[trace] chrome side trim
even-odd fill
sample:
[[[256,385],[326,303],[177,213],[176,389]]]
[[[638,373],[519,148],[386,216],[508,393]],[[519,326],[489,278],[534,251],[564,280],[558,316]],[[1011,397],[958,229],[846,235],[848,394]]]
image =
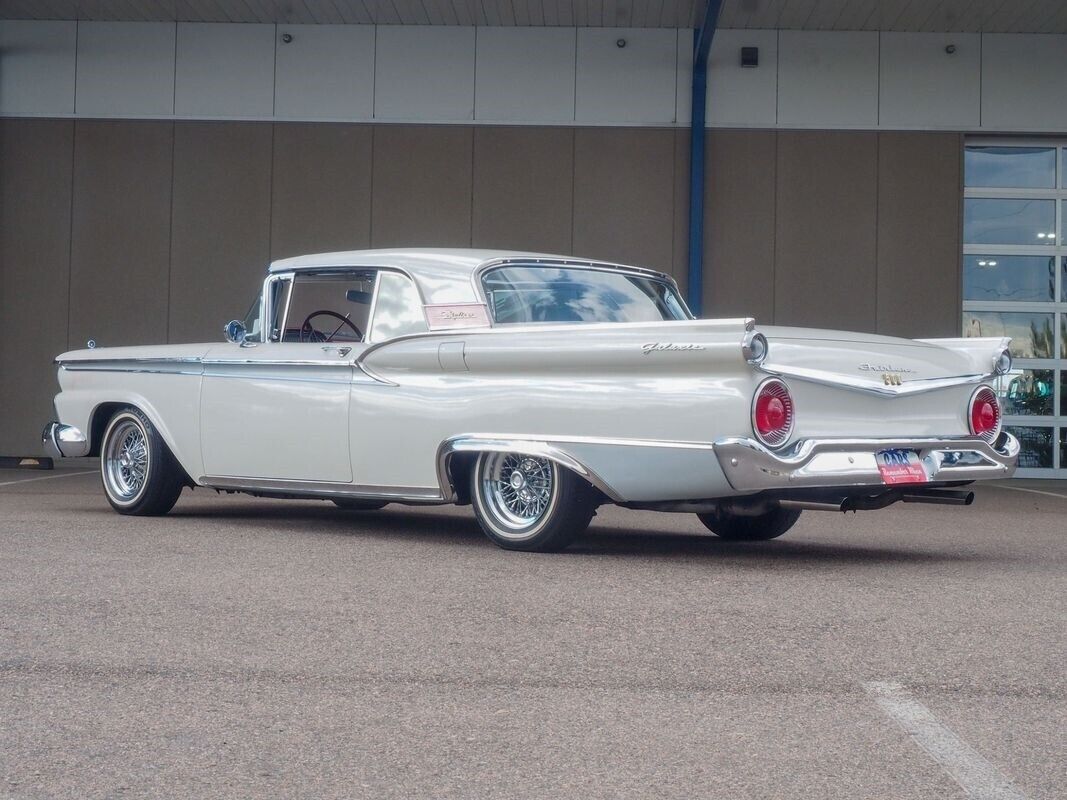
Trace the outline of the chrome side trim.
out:
[[[789,366],[779,366],[765,362],[755,368],[773,377],[794,379],[844,389],[887,396],[895,396],[919,394],[945,388],[982,383],[997,377],[991,374],[975,374],[943,378],[915,379],[904,381],[899,385],[889,385],[858,377],[853,377],[823,370]]]
[[[143,364],[148,363],[171,364],[198,364],[202,362],[202,357],[196,356],[194,357],[135,357],[109,358],[105,357],[81,359],[55,359],[54,364],[61,366],[100,364]]]
[[[446,503],[437,487],[416,487],[359,485],[346,483],[324,482],[281,479],[265,479],[246,477],[212,476],[201,476],[196,483],[204,486],[221,490],[282,495],[295,497],[326,498],[341,497],[355,499],[388,500],[394,502],[437,504]]]
[[[54,458],[73,457],[83,457],[89,452],[89,444],[84,433],[77,428],[52,421],[47,424],[42,432],[42,444],[48,455]]]
[[[932,482],[970,481],[982,479],[1011,477],[1015,470],[1020,448],[1018,440],[1004,432],[995,446],[977,437],[874,439],[813,439],[800,441],[784,452],[773,452],[754,439],[734,437],[717,440],[714,444],[715,453],[730,485],[737,491],[756,491],[810,487],[885,486],[874,455],[881,450],[900,449],[917,451],[928,480]]]
[[[321,367],[352,368],[352,362],[338,359],[253,359],[229,358],[205,358],[201,361],[204,365],[247,366],[262,366],[266,367],[285,366],[304,366]]]

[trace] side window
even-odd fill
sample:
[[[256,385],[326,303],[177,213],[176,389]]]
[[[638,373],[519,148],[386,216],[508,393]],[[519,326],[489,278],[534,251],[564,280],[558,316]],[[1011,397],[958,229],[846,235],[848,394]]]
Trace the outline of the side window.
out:
[[[382,271],[379,277],[378,291],[369,341],[379,342],[405,335],[429,331],[420,295],[411,278],[398,272]]]
[[[280,338],[286,342],[320,343],[325,342],[363,342],[366,336],[377,274],[375,270],[341,271],[334,270],[312,273],[300,273],[295,276],[287,303],[288,311],[284,321],[285,328]]]

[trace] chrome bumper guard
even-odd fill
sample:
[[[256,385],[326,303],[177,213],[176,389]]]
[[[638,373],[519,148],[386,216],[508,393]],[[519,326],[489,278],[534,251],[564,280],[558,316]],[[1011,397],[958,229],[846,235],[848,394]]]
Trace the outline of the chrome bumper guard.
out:
[[[53,421],[47,424],[42,433],[42,441],[46,454],[54,458],[73,457],[82,457],[88,454],[89,448],[89,443],[86,436],[79,429]]]
[[[714,449],[724,473],[731,486],[738,491],[759,491],[779,489],[863,486],[886,486],[874,457],[879,451],[895,449],[917,451],[929,482],[936,483],[1011,477],[1015,472],[1020,446],[1016,438],[1004,431],[994,444],[975,438],[905,439],[804,439],[782,452],[773,452],[751,438],[726,438],[714,442]]]

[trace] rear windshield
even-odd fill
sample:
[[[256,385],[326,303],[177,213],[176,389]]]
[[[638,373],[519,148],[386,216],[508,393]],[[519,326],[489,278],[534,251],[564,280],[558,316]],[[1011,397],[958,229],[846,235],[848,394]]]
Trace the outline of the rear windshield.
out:
[[[688,313],[670,284],[659,280],[630,274],[576,267],[520,266],[510,265],[489,270],[482,276],[482,283],[495,324],[514,324],[576,322],[638,322],[689,319]]]

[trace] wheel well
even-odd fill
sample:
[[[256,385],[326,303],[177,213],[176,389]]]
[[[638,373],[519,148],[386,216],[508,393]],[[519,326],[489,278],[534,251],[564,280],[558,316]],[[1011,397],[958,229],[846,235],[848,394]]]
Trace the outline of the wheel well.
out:
[[[90,445],[89,456],[100,456],[101,443],[107,424],[116,411],[129,405],[128,403],[118,402],[108,402],[98,405],[93,411],[90,424]]]
[[[482,452],[456,452],[449,458],[447,467],[449,479],[455,492],[457,505],[471,505],[472,487],[471,483],[473,466]],[[592,484],[583,476],[577,476],[586,484],[596,506],[614,502],[603,492]],[[572,472],[566,464],[559,464],[560,469]]]
[[[454,453],[448,461],[448,474],[457,498],[456,503],[460,505],[469,505],[471,501],[471,488],[472,468],[480,453],[472,452]]]

